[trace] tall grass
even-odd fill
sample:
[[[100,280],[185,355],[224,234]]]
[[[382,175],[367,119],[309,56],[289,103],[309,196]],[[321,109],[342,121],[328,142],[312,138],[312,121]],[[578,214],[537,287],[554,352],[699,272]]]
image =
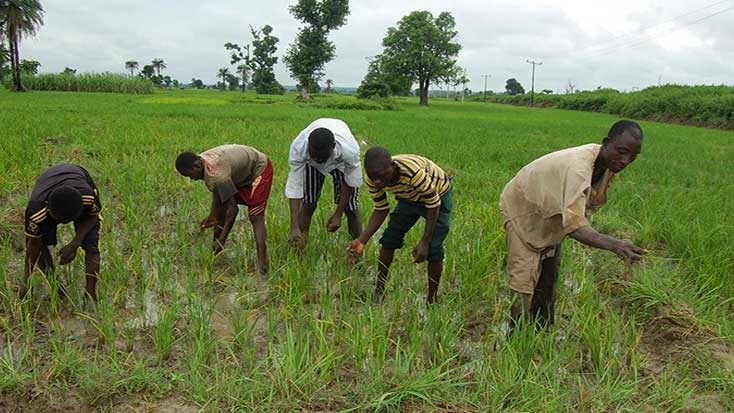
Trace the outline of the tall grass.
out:
[[[154,86],[150,80],[137,77],[131,77],[126,75],[109,73],[104,73],[60,74],[41,74],[33,76],[27,76],[23,78],[23,84],[27,89],[34,90],[57,91],[86,92],[123,93],[136,94],[153,94]]]

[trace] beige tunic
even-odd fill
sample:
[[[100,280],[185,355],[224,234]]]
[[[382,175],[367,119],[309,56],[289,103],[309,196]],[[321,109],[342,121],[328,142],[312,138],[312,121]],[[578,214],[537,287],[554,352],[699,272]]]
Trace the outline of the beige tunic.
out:
[[[215,192],[219,195],[221,202],[227,201],[241,189],[252,184],[255,179],[261,175],[267,165],[268,159],[263,153],[254,148],[243,145],[229,144],[213,148],[200,154],[205,166],[204,180],[207,187],[210,191]]]
[[[519,171],[515,177],[506,185],[500,199],[500,206],[505,224],[510,223],[517,235],[530,247],[539,251],[552,247],[561,243],[565,236],[579,228],[589,225],[587,216],[607,202],[607,194],[615,173],[607,170],[601,180],[592,187],[591,183],[594,164],[601,148],[600,144],[589,144],[558,151],[546,155],[532,162]]]

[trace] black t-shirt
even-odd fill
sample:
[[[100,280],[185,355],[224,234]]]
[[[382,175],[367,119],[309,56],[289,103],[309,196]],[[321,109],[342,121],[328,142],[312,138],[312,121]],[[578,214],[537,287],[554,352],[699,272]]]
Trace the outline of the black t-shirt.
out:
[[[83,211],[81,215],[98,215],[102,209],[96,186],[88,172],[80,166],[71,164],[60,164],[49,168],[39,176],[33,189],[25,212],[25,232],[27,236],[35,238],[41,237],[46,232],[54,229],[59,224],[48,214],[48,197],[54,189],[64,186],[70,186],[78,190],[82,196]]]

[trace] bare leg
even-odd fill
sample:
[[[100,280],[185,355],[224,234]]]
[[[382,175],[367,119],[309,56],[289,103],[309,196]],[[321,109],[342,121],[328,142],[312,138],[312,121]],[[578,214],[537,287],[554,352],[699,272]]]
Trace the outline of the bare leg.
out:
[[[375,290],[373,297],[373,304],[381,304],[384,293],[384,286],[387,279],[389,269],[394,257],[394,250],[381,247],[379,256],[378,271]]]
[[[304,202],[301,206],[299,213],[299,226],[304,237],[306,237],[308,233],[313,215],[318,204],[314,203],[309,204]]]
[[[540,276],[534,292],[530,308],[530,312],[538,328],[554,324],[554,308],[556,296],[556,286],[559,273],[561,254],[561,247],[559,245],[555,247],[555,253],[553,257],[546,258],[542,262],[542,267]]]
[[[437,293],[443,269],[443,261],[437,261],[435,262],[429,262],[427,266],[428,268],[428,285],[427,304],[431,304],[436,301]]]
[[[261,275],[264,275],[268,273],[268,267],[266,243],[267,234],[265,222],[265,218],[264,213],[259,215],[249,216],[250,221],[252,225],[255,237],[257,253],[258,266],[258,270]]]
[[[360,235],[362,231],[361,217],[360,217],[358,209],[357,211],[344,211],[347,218],[348,228],[349,233],[352,239],[357,239]]]
[[[31,266],[24,276],[23,283],[19,292],[19,295],[21,299],[25,298],[30,287],[29,282],[30,275],[36,266],[43,274],[52,274],[55,269],[52,256],[47,245],[40,246],[40,253],[35,262],[26,264]]]

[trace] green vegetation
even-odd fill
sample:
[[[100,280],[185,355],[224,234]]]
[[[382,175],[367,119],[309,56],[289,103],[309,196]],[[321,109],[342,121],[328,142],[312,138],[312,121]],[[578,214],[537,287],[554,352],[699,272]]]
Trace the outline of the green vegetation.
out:
[[[600,140],[617,117],[603,114],[438,100],[423,108],[412,97],[399,100],[400,110],[382,111],[323,108],[320,104],[359,102],[353,97],[315,95],[313,104],[294,103],[294,95],[276,96],[191,90],[158,91],[152,96],[39,92],[21,94],[0,90],[0,137],[5,155],[0,160],[0,404],[6,410],[122,410],[131,406],[150,411],[220,410],[239,411],[691,412],[734,411],[734,323],[732,309],[734,261],[733,132],[649,122],[642,123],[646,136],[642,155],[614,183],[609,204],[593,217],[596,228],[619,237],[629,237],[651,252],[641,265],[628,269],[615,257],[568,240],[565,244],[556,326],[538,335],[529,329],[505,340],[509,296],[503,267],[504,242],[497,202],[504,184],[525,164],[549,151]],[[346,230],[330,235],[322,228],[331,211],[331,186],[326,185],[304,255],[296,255],[286,246],[289,218],[284,192],[289,144],[295,135],[316,117],[344,118],[363,146],[384,145],[395,153],[416,153],[430,157],[456,177],[454,222],[447,243],[446,269],[439,293],[441,304],[425,307],[425,270],[411,265],[409,246],[397,253],[381,309],[368,305],[376,268],[377,240],[367,246],[363,266],[350,270],[345,263]],[[101,243],[103,260],[97,308],[84,310],[81,302],[83,260],[77,259],[70,268],[59,268],[58,277],[71,287],[68,302],[47,291],[57,278],[34,275],[32,300],[19,301],[16,294],[23,261],[22,213],[35,176],[51,163],[80,162],[95,176],[105,208]],[[267,212],[271,274],[265,279],[256,274],[251,230],[242,212],[222,257],[211,257],[209,234],[198,234],[197,223],[208,213],[209,197],[204,185],[178,176],[172,163],[180,150],[202,150],[225,142],[253,145],[272,157],[275,169],[273,193]],[[362,215],[370,213],[371,203],[364,189],[361,195]],[[421,231],[411,232],[406,245],[417,243]],[[73,236],[69,228],[62,228],[60,243]]]
[[[92,92],[127,93],[134,94],[149,94],[153,92],[154,86],[150,80],[139,77],[129,77],[125,75],[108,73],[85,73],[81,74],[67,73],[60,73],[58,74],[42,74],[34,76],[26,76],[23,81],[24,86],[29,90]],[[6,83],[7,88],[12,88],[12,83]]]
[[[626,117],[687,124],[728,129],[734,129],[734,86],[700,86],[667,85],[646,88],[640,91],[625,93],[612,89],[606,89],[562,95],[535,94],[535,105],[540,106],[576,110],[601,112],[620,115]],[[487,100],[498,103],[507,103],[517,105],[530,105],[530,94],[522,94],[511,96],[495,96]]]

